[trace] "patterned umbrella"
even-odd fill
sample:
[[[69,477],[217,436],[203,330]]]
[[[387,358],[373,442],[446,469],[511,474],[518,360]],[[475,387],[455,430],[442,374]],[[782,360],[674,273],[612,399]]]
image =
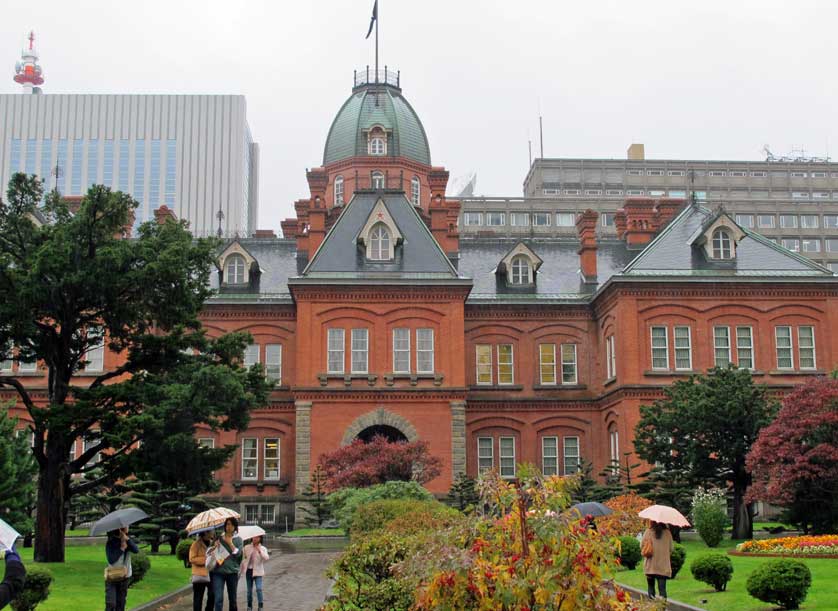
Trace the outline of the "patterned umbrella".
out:
[[[188,524],[186,528],[189,535],[193,535],[205,531],[217,528],[223,525],[227,518],[239,518],[240,514],[230,509],[219,507],[202,512],[195,516]]]
[[[638,513],[639,517],[657,522],[680,527],[689,527],[690,523],[679,511],[671,507],[660,505],[653,505]]]

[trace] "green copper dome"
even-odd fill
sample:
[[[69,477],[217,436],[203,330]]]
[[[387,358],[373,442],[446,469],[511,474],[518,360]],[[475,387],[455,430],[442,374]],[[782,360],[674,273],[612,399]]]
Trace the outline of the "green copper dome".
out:
[[[428,141],[422,124],[414,110],[402,95],[400,88],[391,84],[368,84],[364,83],[353,88],[353,94],[341,107],[330,128],[324,151],[324,165],[355,156],[367,156],[367,133],[374,126],[381,126],[388,133],[386,157],[404,157],[430,166],[430,155]]]

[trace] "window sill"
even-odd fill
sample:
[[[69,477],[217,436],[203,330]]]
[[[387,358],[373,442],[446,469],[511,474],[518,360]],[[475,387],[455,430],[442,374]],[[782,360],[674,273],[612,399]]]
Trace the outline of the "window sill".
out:
[[[607,386],[611,385],[615,383],[617,379],[616,376],[612,376],[604,381],[603,386]]]
[[[500,385],[496,384],[490,385],[473,385],[469,386],[469,390],[474,391],[507,391],[511,390],[514,391],[519,391],[524,389],[523,385],[517,384],[504,384]]]
[[[542,390],[540,391],[549,390],[586,390],[588,385],[582,384],[575,383],[577,384],[538,384],[533,386],[533,390]]]
[[[39,377],[43,377],[45,373],[44,371],[23,372],[1,371],[0,376],[9,377],[24,378]]]
[[[232,484],[236,493],[240,492],[242,487],[246,485],[251,486],[255,485],[258,492],[264,491],[266,485],[276,487],[281,491],[288,489],[289,481],[287,478],[280,478],[278,479],[263,480],[255,479],[244,479],[233,481]]]
[[[441,386],[443,382],[444,378],[443,374],[437,373],[388,373],[383,375],[386,386],[393,386],[396,380],[401,379],[405,379],[410,381],[411,386],[416,386],[419,380],[433,380],[434,386]]]
[[[700,372],[693,370],[647,370],[643,372],[644,376],[658,377],[689,376],[698,374]]]
[[[364,374],[357,373],[353,374],[325,373],[320,373],[317,375],[320,386],[327,386],[328,380],[333,379],[342,380],[347,387],[352,386],[352,380],[366,380],[369,386],[374,386],[377,381],[378,377],[377,375],[364,373]]]
[[[797,369],[791,370],[779,369],[769,371],[768,374],[773,375],[798,376],[806,376],[817,375],[819,376],[826,375],[827,371],[816,369],[801,370]]]

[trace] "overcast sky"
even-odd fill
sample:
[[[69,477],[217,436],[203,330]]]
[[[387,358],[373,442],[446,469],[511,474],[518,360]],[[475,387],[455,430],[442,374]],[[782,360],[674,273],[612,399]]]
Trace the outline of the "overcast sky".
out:
[[[380,0],[381,63],[401,70],[403,93],[420,115],[429,137],[433,164],[445,166],[454,178],[477,172],[479,194],[519,196],[528,166],[527,139],[538,153],[538,112],[544,115],[544,152],[547,157],[623,158],[629,142],[644,142],[649,158],[761,159],[765,143],[778,155],[803,146],[809,154],[838,156],[838,1],[790,0],[667,2],[641,1]],[[245,94],[252,136],[261,146],[259,227],[278,229],[279,221],[293,213],[292,201],[308,195],[304,169],[320,165],[329,123],[351,91],[352,70],[373,62],[372,39],[365,41],[373,0],[169,1],[109,2],[53,0],[3,3],[0,38],[7,76],[0,85],[0,92],[20,91],[11,76],[27,32],[35,29],[45,75],[44,93],[132,93]]]

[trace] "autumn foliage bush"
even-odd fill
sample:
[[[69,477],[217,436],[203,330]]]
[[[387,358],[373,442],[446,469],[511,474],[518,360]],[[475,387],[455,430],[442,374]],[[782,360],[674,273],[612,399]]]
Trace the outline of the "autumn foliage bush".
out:
[[[399,534],[412,534],[423,527],[428,528],[435,528],[454,520],[463,514],[437,501],[428,501],[409,499],[384,499],[362,504],[356,511],[350,527],[350,534],[355,535],[367,533],[386,527],[390,533],[397,529]],[[394,525],[397,519],[399,524]]]
[[[612,536],[634,536],[645,531],[648,521],[638,517],[637,513],[654,504],[633,491],[623,495],[617,496],[603,503],[614,511],[607,516],[597,518],[596,523],[599,530],[605,534]]]

